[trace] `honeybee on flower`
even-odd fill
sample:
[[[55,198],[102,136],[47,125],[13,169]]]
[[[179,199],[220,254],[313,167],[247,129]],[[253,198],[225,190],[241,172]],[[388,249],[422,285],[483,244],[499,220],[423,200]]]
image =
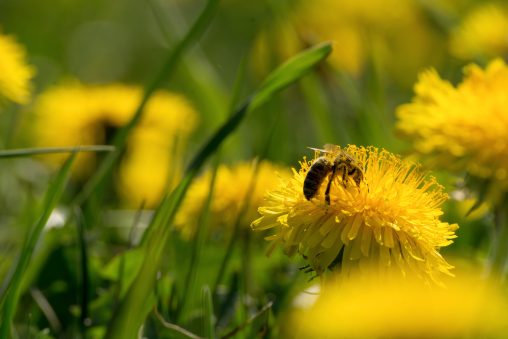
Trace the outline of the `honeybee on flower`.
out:
[[[316,151],[325,153],[326,154],[315,159],[306,175],[303,187],[303,191],[307,201],[314,197],[323,181],[328,177],[328,182],[325,193],[325,200],[328,205],[330,204],[330,189],[333,181],[338,174],[341,179],[342,185],[346,188],[349,180],[352,179],[358,188],[363,179],[363,174],[362,165],[357,162],[350,154],[342,150],[336,145],[326,144],[324,150],[315,149]]]
[[[363,173],[358,178],[360,184],[358,189],[354,177],[346,176],[353,184],[344,186],[341,176],[330,177],[330,189],[324,185],[320,185],[315,195],[316,199],[308,200],[304,193],[305,182],[313,165],[322,155],[317,151],[312,161],[305,159],[300,163],[300,170],[293,169],[293,176],[268,194],[263,204],[258,210],[262,216],[252,223],[252,228],[257,231],[272,229],[274,233],[265,239],[272,241],[272,250],[280,244],[288,256],[300,254],[308,261],[309,267],[319,275],[323,275],[328,269],[337,270],[345,277],[357,271],[369,270],[373,265],[380,271],[393,271],[394,267],[404,275],[416,276],[424,280],[440,282],[442,275],[450,275],[451,266],[439,253],[440,248],[451,244],[458,226],[439,220],[442,213],[440,206],[448,197],[433,177],[429,177],[415,164],[404,161],[394,154],[372,147],[365,148],[351,145],[340,149],[361,165],[350,166],[346,173]],[[323,203],[328,190],[330,204]]]

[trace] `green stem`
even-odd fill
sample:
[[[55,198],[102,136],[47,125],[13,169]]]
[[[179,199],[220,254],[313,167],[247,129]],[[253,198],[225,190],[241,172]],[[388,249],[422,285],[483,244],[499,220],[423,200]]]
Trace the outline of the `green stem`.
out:
[[[235,223],[233,233],[230,239],[223,259],[215,280],[213,287],[213,296],[217,295],[218,287],[222,281],[223,276],[225,272],[231,257],[233,250],[234,246],[236,243],[238,237],[240,224],[239,220],[240,218],[238,217]],[[238,214],[241,215],[242,213]]]
[[[89,313],[89,283],[90,285],[89,276],[89,260],[88,251],[85,234],[85,221],[80,210],[76,207],[76,222],[77,230],[78,234],[79,256],[81,275],[81,303],[80,326],[83,336],[86,337],[87,324]]]
[[[250,229],[242,231],[242,240],[243,244],[242,253],[242,265],[243,277],[244,291],[245,295],[250,296],[252,291],[252,280],[253,282],[252,276],[251,261],[252,263],[251,256],[251,243],[252,231]]]
[[[499,205],[495,207],[494,213],[495,231],[496,236],[494,240],[494,249],[490,265],[490,274],[492,278],[498,281],[503,281],[508,255],[508,197],[505,197]]]

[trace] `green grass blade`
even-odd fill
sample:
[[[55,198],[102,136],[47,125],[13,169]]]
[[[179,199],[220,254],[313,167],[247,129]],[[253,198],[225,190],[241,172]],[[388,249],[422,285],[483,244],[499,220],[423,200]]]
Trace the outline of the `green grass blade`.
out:
[[[19,295],[24,273],[29,263],[38,240],[51,214],[62,194],[69,176],[71,167],[76,157],[77,152],[73,152],[61,169],[57,175],[54,182],[50,186],[47,191],[43,204],[40,218],[31,228],[28,233],[13,275],[5,290],[6,291],[5,300],[2,306],[2,316],[0,328],[0,338],[6,338],[10,337],[10,333],[11,323],[13,319],[18,301]]]
[[[170,234],[168,225],[168,221],[173,218],[195,173],[188,173],[170,195],[164,198],[155,215],[149,227],[146,231],[147,235],[143,241],[142,252],[143,262],[135,278],[124,297],[120,302],[114,314],[107,333],[105,337],[113,339],[117,338],[120,339],[136,338],[139,329],[151,308],[151,304],[155,301],[153,293],[157,275],[163,256],[164,248]]]
[[[192,100],[197,106],[202,114],[202,122],[205,126],[223,119],[226,112],[226,87],[222,78],[213,64],[206,56],[199,45],[194,47],[192,53],[187,54],[181,61],[178,72],[181,78],[185,79],[184,83],[184,87],[188,91],[192,91]],[[150,0],[149,2],[154,17],[159,28],[167,43],[171,44],[174,39],[183,35],[182,27],[188,26],[178,3],[158,0]]]
[[[191,182],[206,160],[213,154],[226,138],[236,129],[247,113],[256,108],[268,100],[275,94],[299,79],[310,71],[320,62],[327,57],[331,50],[331,44],[323,44],[305,51],[292,58],[269,75],[258,91],[251,96],[251,100],[247,100],[211,137],[193,159],[187,168],[185,176],[180,183],[170,195],[164,198],[157,210],[153,220],[147,231],[147,235],[143,242],[144,250],[144,261],[136,278],[118,307],[114,315],[106,336],[110,338],[134,338],[151,307],[150,302],[153,302],[153,289],[163,256],[164,250],[171,233],[171,225]]]
[[[217,173],[220,163],[220,157],[218,153],[214,160],[214,166],[212,171],[212,175],[209,186],[208,194],[198,220],[198,224],[192,244],[190,264],[183,286],[184,288],[183,295],[179,304],[179,310],[175,319],[184,312],[189,298],[188,297],[193,289],[195,283],[196,269],[199,264],[200,254],[200,250],[206,237],[205,231],[208,225],[209,214],[214,192]]]
[[[179,42],[169,54],[160,71],[152,82],[146,89],[142,99],[133,116],[130,121],[117,132],[113,141],[113,145],[117,148],[118,152],[109,154],[103,161],[92,177],[87,183],[79,195],[77,196],[76,201],[79,204],[83,203],[90,195],[94,191],[103,183],[107,175],[121,155],[126,143],[127,138],[131,132],[141,119],[145,106],[156,89],[160,87],[161,83],[172,75],[176,68],[176,66],[181,57],[200,37],[204,33],[216,11],[220,0],[208,0],[205,7],[186,35]]]
[[[13,149],[0,150],[0,158],[8,158],[23,157],[35,155],[53,154],[60,153],[85,152],[111,152],[115,151],[115,147],[110,145],[88,145],[76,147],[77,146],[63,147],[47,147],[35,148]]]
[[[209,140],[193,159],[187,168],[186,173],[193,173],[198,171],[209,156],[215,152],[219,146],[225,139],[229,135],[236,129],[247,113],[250,108],[250,101],[247,101],[244,105],[229,118],[218,130]]]
[[[203,307],[204,313],[203,318],[204,338],[214,339],[216,338],[215,331],[215,318],[213,312],[213,304],[211,292],[207,285],[202,289]]]
[[[248,58],[244,55],[242,58],[237,70],[236,75],[232,89],[231,94],[229,105],[229,112],[227,113],[234,114],[235,108],[239,105],[241,101],[241,97],[246,77],[248,62]]]
[[[332,49],[331,43],[326,42],[318,45],[299,54],[286,62],[269,75],[258,90],[256,95],[252,100],[251,109],[255,109],[268,100],[275,93],[286,87],[309,72],[317,64],[331,53]]]

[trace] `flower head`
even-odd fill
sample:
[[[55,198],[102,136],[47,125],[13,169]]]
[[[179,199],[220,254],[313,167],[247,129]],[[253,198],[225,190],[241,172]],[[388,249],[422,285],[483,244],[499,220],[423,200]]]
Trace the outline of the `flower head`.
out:
[[[400,106],[397,111],[398,118],[397,129],[404,136],[412,141],[415,149],[424,156],[433,166],[454,171],[467,172],[477,178],[491,180],[494,184],[491,188],[498,192],[504,192],[508,190],[508,136],[508,97],[505,92],[508,85],[508,68],[502,60],[498,59],[491,62],[485,70],[473,64],[466,67],[463,81],[456,87],[444,80],[433,70],[426,71],[421,74],[415,88],[416,95],[411,103]]]
[[[144,200],[146,206],[152,206],[156,204],[168,183],[168,176],[178,177],[186,140],[196,125],[197,115],[193,108],[183,96],[165,91],[158,91],[151,97],[146,106],[143,117],[128,139],[126,153],[121,163],[117,182],[120,192],[127,202],[136,207]],[[103,143],[107,142],[108,132],[121,127],[129,121],[140,102],[142,94],[141,88],[119,84],[103,85],[84,85],[76,82],[62,85],[49,89],[38,98],[35,107],[36,122],[35,127],[35,140],[39,146],[71,146]],[[95,156],[91,153],[78,155],[75,168],[77,175],[83,175],[94,168]],[[47,158],[59,163],[62,158],[56,156]]]
[[[30,86],[29,82],[35,72],[34,68],[26,63],[26,53],[23,47],[17,43],[13,37],[1,34],[0,35],[0,98],[4,97],[16,103],[23,104],[29,100],[30,96]]]
[[[253,162],[243,162],[232,166],[220,165],[217,171],[210,209],[210,231],[214,233],[221,233],[230,234],[236,222],[247,224],[257,216],[257,208],[262,202],[266,192],[276,187],[282,178],[286,178],[290,175],[289,171],[285,168],[263,160],[258,165],[257,172]],[[176,225],[185,237],[191,236],[196,230],[197,222],[209,194],[212,172],[209,170],[194,181],[189,190],[182,206],[178,213]],[[239,217],[242,212],[246,214]]]
[[[460,26],[455,29],[451,37],[450,45],[451,51],[455,56],[464,59],[484,58],[486,57],[490,58],[502,55],[507,55],[508,51],[508,10],[502,6],[490,3],[491,4],[484,4],[476,8],[464,18]]]
[[[448,198],[434,178],[426,179],[424,174],[415,166],[386,151],[373,148],[350,146],[337,152],[347,152],[355,161],[362,171],[363,177],[359,184],[349,178],[350,166],[344,175],[337,175],[333,178],[330,189],[330,203],[326,203],[325,192],[330,175],[326,177],[313,198],[307,200],[303,193],[304,182],[313,164],[320,155],[316,153],[314,161],[303,160],[299,171],[294,170],[294,175],[277,189],[269,193],[263,206],[258,209],[262,216],[251,224],[254,230],[275,229],[275,233],[266,239],[283,246],[288,255],[299,253],[306,257],[311,268],[320,274],[337,261],[341,261],[341,273],[345,276],[374,264],[380,270],[390,270],[395,267],[404,274],[416,275],[424,279],[439,281],[440,273],[449,274],[450,266],[439,253],[439,249],[450,244],[458,225],[451,225],[438,219],[442,213],[440,205]],[[324,153],[332,163],[336,157],[337,153]]]
[[[413,278],[402,279],[394,276],[381,278],[373,274],[337,283],[325,285],[317,301],[306,309],[294,310],[287,327],[290,338],[447,338],[470,337],[502,337],[508,329],[508,308],[507,297],[499,286],[482,280],[472,274],[460,275],[446,283],[446,287],[428,286]]]

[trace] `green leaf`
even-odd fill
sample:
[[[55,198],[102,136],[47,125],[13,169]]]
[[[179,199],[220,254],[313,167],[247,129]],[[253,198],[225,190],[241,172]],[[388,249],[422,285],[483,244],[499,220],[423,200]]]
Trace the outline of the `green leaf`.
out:
[[[195,176],[209,157],[213,154],[226,138],[236,129],[247,113],[258,107],[280,91],[296,81],[313,69],[316,65],[327,57],[331,51],[331,45],[326,43],[302,52],[288,61],[271,73],[256,92],[215,132],[193,159],[187,168],[185,176],[175,190],[162,200],[148,229],[143,240],[144,256],[143,264],[136,278],[118,307],[114,315],[107,334],[107,338],[134,338],[144,321],[154,299],[153,290],[163,257],[164,250],[171,233],[171,226],[188,188]]]
[[[16,265],[11,279],[6,285],[2,299],[2,301],[5,296],[5,300],[2,306],[2,316],[0,328],[0,338],[6,338],[10,337],[10,333],[11,323],[15,314],[21,288],[23,277],[27,267],[29,264],[37,242],[52,212],[60,198],[64,190],[67,181],[70,174],[70,170],[77,154],[75,150],[64,164],[57,175],[54,181],[49,187],[47,191],[39,218],[35,224],[30,228],[23,246],[22,251]]]

